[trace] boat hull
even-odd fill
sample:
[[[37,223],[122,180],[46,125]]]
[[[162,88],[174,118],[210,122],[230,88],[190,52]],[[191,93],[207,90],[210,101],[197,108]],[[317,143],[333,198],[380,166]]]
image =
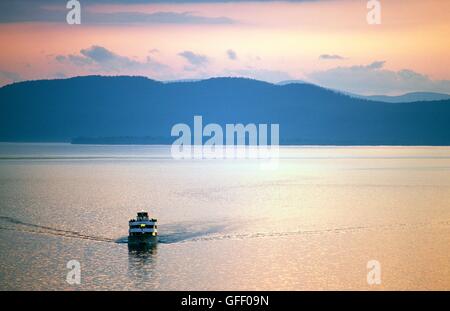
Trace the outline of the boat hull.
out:
[[[141,236],[129,236],[128,239],[128,244],[132,244],[136,245],[143,244],[154,244],[158,243],[158,236],[147,236],[143,235]]]

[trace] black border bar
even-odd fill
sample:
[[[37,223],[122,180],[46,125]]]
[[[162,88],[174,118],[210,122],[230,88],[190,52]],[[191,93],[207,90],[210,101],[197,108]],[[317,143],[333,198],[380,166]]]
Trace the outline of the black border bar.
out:
[[[352,292],[348,291],[340,292],[288,292],[274,291],[264,292],[202,291],[184,292],[180,291],[124,292],[0,292],[0,298],[3,305],[10,303],[16,307],[37,308],[49,308],[65,309],[67,305],[75,309],[88,307],[105,310],[105,305],[113,305],[115,310],[166,310],[166,308],[177,310],[267,310],[283,308],[280,310],[296,310],[325,307],[332,308],[338,307],[353,308],[363,311],[369,309],[373,310],[377,309],[381,311],[387,308],[397,307],[403,310],[410,307],[428,308],[436,304],[442,305],[442,310],[450,309],[450,292]],[[214,299],[214,306],[192,304],[194,298]],[[253,297],[266,297],[260,304],[255,304],[258,299]],[[186,299],[190,299],[191,305],[183,305]],[[252,300],[252,304],[246,304]],[[252,297],[248,299],[244,297]]]

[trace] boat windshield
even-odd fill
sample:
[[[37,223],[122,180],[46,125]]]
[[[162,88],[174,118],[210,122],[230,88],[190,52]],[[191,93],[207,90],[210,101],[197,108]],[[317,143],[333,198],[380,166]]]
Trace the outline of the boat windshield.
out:
[[[146,212],[138,212],[137,216],[137,220],[148,220],[148,213]]]

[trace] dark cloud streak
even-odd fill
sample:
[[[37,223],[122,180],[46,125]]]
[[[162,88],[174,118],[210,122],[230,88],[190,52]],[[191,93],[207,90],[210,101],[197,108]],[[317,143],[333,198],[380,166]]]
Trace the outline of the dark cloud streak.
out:
[[[156,12],[152,13],[136,12],[127,12],[129,11],[111,13],[93,12],[88,10],[90,5],[110,2],[108,1],[89,1],[87,5],[82,3],[82,12],[81,16],[82,24],[182,24],[207,24],[211,25],[218,24],[232,24],[238,22],[222,16],[218,17],[198,16],[190,12]],[[41,22],[66,23],[66,15],[68,11],[65,6],[66,1],[41,1],[35,0],[31,1],[25,0],[4,0],[0,2],[0,23],[31,22]],[[133,2],[127,1],[113,1],[112,3],[130,4]],[[142,3],[151,3],[148,1],[142,1]]]
[[[345,57],[335,54],[323,54],[319,56],[319,59],[324,60],[344,60],[345,58]]]
[[[226,51],[228,52],[226,52],[229,59],[232,60],[237,60],[237,54],[234,50],[230,49],[228,50]]]
[[[209,61],[209,60],[205,55],[197,54],[191,51],[182,51],[184,52],[180,52],[178,55],[184,58],[192,65],[197,66],[201,66],[206,65]]]

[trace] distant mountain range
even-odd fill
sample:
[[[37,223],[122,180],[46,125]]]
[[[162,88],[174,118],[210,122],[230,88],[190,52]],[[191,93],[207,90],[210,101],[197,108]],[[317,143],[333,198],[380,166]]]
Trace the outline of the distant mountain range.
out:
[[[309,84],[293,83],[279,85],[243,78],[216,78],[198,81],[164,83],[141,77],[112,77],[88,76],[67,79],[30,81],[17,83],[0,88],[0,141],[73,141],[79,143],[170,143],[175,139],[170,136],[172,126],[177,123],[186,123],[192,125],[194,115],[202,115],[205,123],[217,123],[223,126],[228,123],[279,123],[281,144],[320,145],[450,145],[450,100],[413,102],[409,103],[386,103],[356,98]]]
[[[385,102],[392,103],[413,102],[422,101],[433,101],[448,100],[450,99],[450,95],[446,94],[437,93],[429,92],[413,92],[402,95],[396,96],[377,95],[373,96],[361,96],[361,97],[369,100]]]
[[[368,96],[346,92],[345,91],[335,90],[336,91],[352,97],[374,101],[393,103],[418,102],[416,101],[435,101],[448,100],[450,99],[450,95],[441,93],[429,92],[413,92],[395,96],[383,95],[376,95]],[[277,83],[278,85],[297,84],[311,84],[305,81],[299,80],[288,80]]]

